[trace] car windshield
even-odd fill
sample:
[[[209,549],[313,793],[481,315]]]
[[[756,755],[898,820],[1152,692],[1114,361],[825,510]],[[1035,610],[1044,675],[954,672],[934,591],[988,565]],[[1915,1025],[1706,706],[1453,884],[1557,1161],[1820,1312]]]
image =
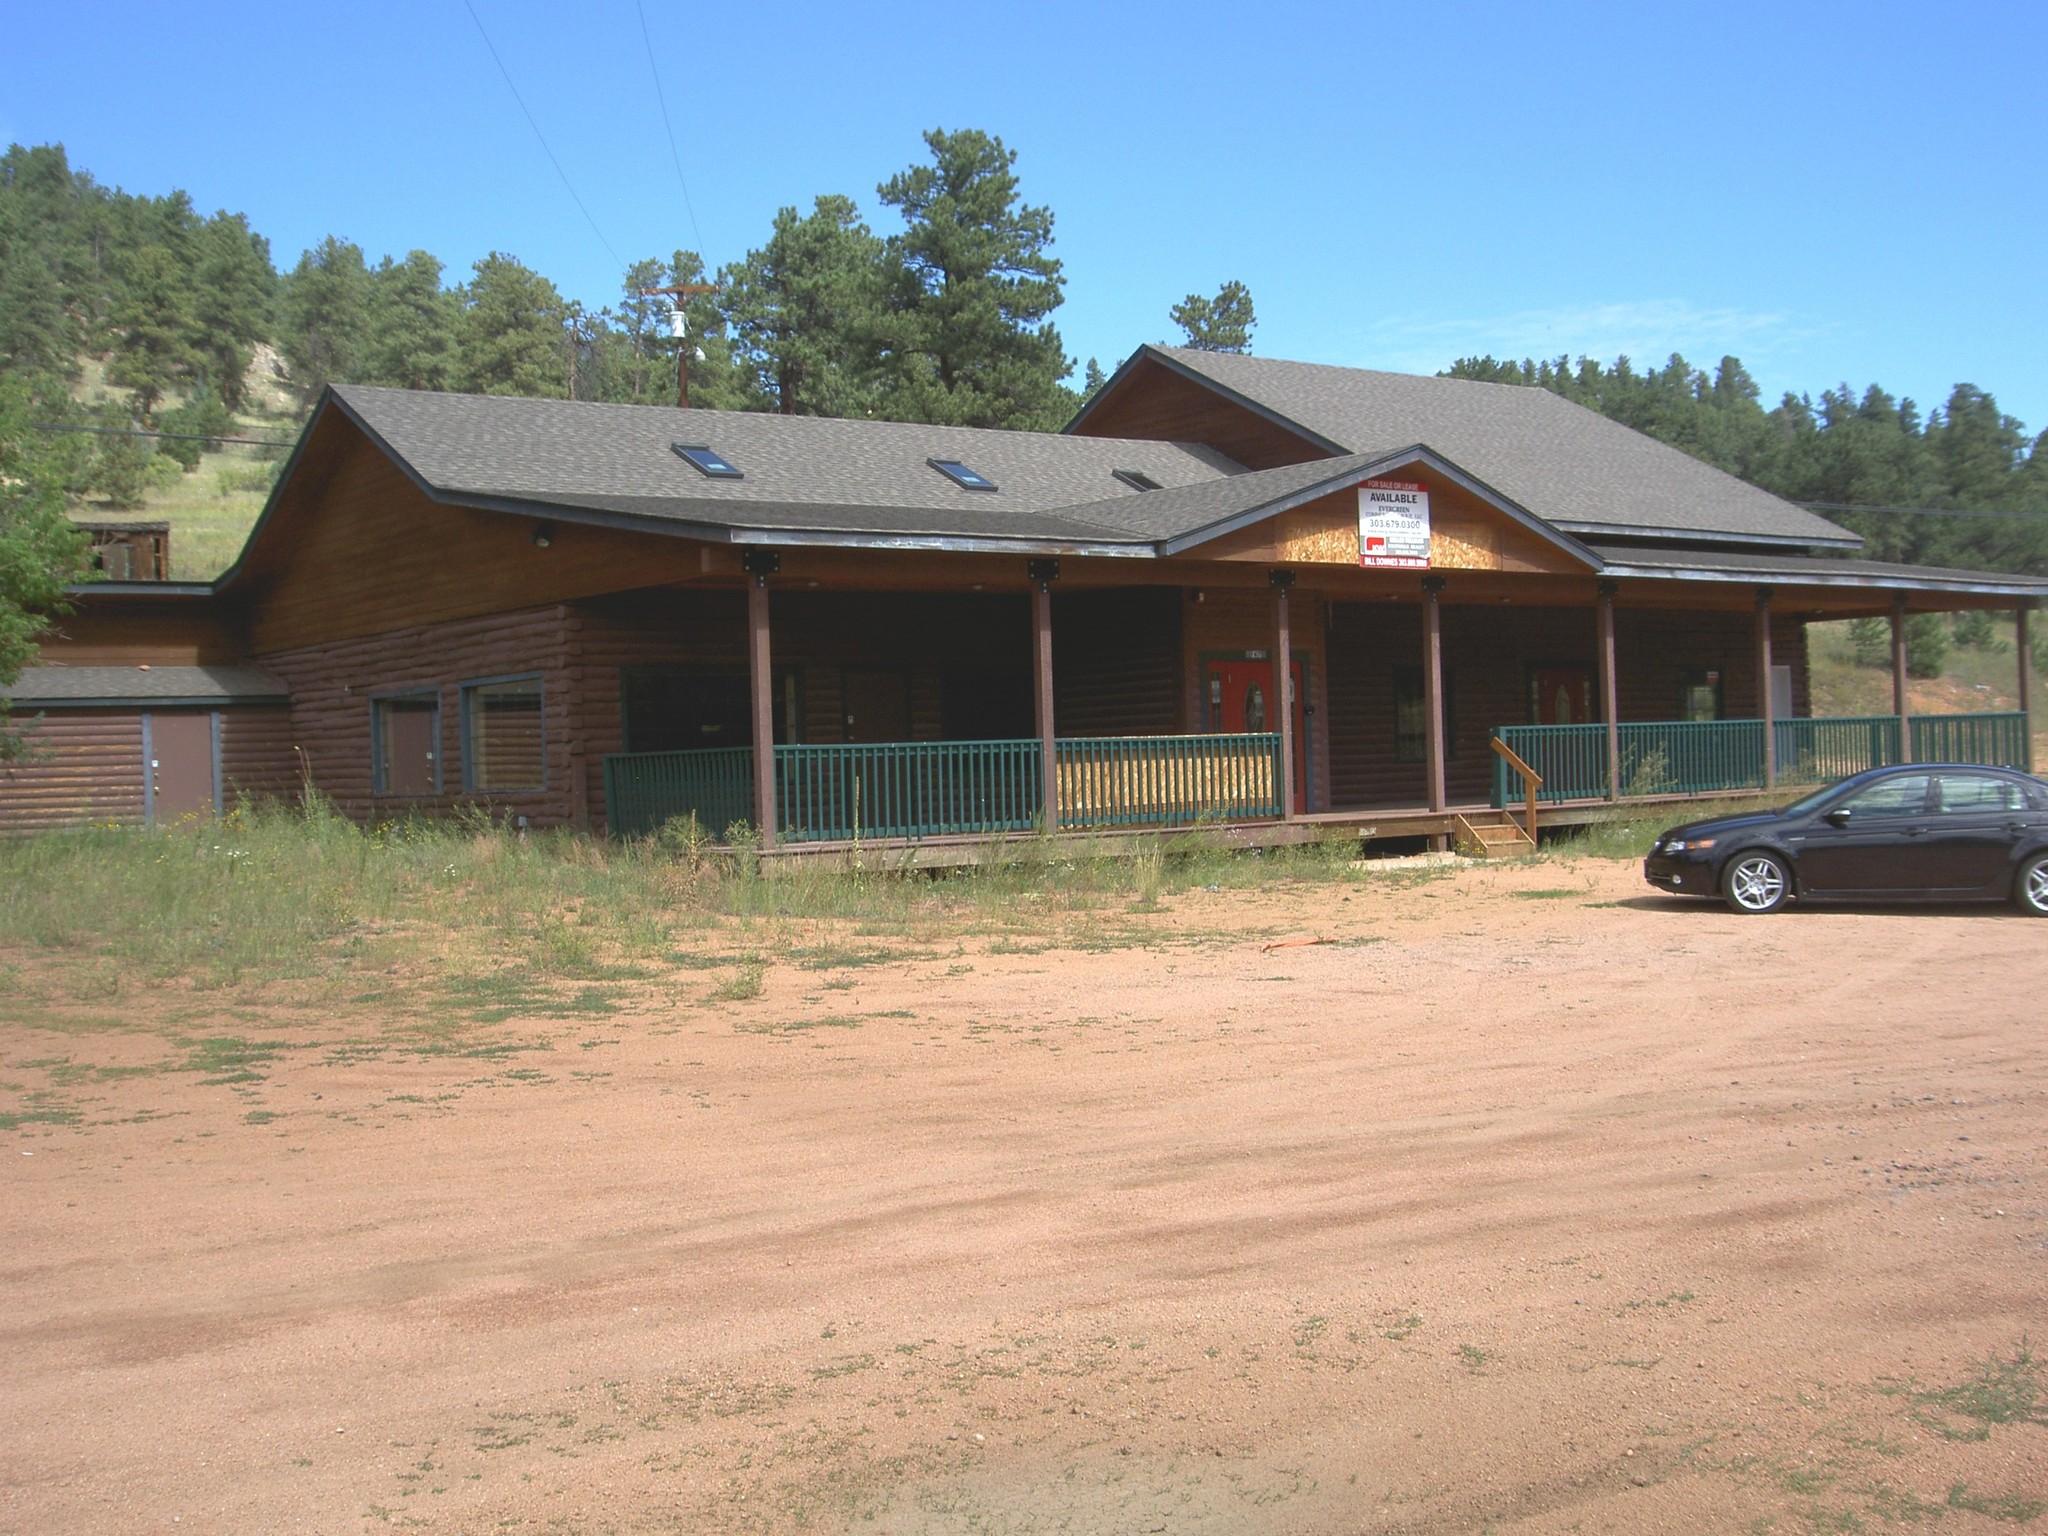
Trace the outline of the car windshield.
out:
[[[1787,817],[1802,816],[1817,809],[1841,789],[1841,785],[1835,784],[1822,788],[1783,808],[1778,814]]]

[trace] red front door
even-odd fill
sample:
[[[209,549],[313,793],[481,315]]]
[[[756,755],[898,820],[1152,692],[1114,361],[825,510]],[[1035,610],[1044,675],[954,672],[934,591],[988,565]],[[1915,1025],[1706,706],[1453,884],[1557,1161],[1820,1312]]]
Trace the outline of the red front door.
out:
[[[1590,667],[1539,667],[1532,672],[1531,682],[1533,723],[1545,725],[1589,724],[1595,720],[1592,701],[1593,681]]]
[[[1208,664],[1209,725],[1212,731],[1231,734],[1273,732],[1279,729],[1275,708],[1273,666],[1268,659],[1214,660]],[[1295,802],[1298,809],[1307,809],[1306,770],[1307,749],[1303,703],[1304,695],[1301,662],[1297,659],[1292,663]]]

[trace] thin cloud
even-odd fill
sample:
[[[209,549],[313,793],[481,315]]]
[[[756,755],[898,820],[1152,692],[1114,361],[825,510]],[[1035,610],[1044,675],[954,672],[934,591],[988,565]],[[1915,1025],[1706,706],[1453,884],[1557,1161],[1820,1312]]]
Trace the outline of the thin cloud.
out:
[[[1646,300],[1522,311],[1488,319],[1430,319],[1418,316],[1393,316],[1361,326],[1352,338],[1366,365],[1399,371],[1434,372],[1459,357],[1485,355],[1509,359],[1589,356],[1606,362],[1625,354],[1640,367],[1658,367],[1675,351],[1698,365],[1709,366],[1731,352],[1757,363],[1817,334],[1817,329],[1783,313],[1700,307],[1684,300]]]

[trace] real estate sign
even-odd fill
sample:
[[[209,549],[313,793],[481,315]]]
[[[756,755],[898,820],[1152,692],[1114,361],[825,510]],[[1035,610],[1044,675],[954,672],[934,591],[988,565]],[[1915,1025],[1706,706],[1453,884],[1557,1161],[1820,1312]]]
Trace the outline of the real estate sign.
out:
[[[1370,479],[1359,486],[1359,537],[1360,565],[1369,568],[1428,569],[1430,562],[1430,519],[1428,490],[1416,483]]]

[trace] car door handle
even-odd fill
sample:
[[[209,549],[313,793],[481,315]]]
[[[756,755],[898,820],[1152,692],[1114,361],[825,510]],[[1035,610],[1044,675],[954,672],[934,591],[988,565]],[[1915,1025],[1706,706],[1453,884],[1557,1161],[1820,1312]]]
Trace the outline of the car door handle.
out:
[[[1908,836],[1918,837],[1923,835],[1929,830],[1926,826],[1918,825],[1909,826],[1906,830]]]

